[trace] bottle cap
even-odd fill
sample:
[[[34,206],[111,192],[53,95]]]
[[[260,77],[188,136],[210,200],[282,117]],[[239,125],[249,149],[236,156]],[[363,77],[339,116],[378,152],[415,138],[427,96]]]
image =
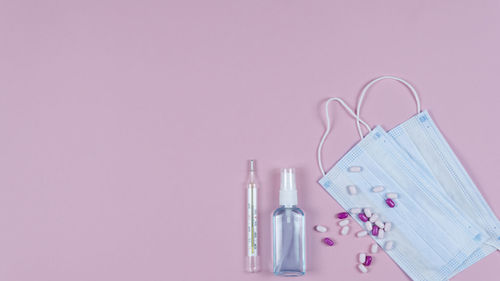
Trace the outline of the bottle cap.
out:
[[[281,205],[290,206],[297,205],[297,191],[296,187],[295,168],[283,168],[281,171],[281,183],[279,200]]]

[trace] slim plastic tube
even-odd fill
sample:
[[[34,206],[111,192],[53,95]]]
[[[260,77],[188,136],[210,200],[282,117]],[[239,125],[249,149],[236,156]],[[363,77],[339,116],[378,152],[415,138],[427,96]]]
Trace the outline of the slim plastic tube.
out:
[[[258,272],[260,269],[259,263],[258,248],[258,242],[257,219],[257,185],[255,171],[255,161],[250,159],[249,164],[249,175],[247,185],[247,249],[246,268],[247,272]]]

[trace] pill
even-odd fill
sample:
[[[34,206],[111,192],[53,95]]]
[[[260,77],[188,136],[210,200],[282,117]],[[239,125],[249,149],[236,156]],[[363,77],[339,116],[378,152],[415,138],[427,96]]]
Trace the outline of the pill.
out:
[[[361,273],[367,273],[368,270],[367,269],[363,264],[358,264],[358,268]]]
[[[372,256],[367,255],[364,263],[362,263],[366,266],[369,266],[371,264],[372,260]]]
[[[387,241],[384,245],[384,249],[387,250],[391,250],[393,248],[394,244],[394,242],[392,241]]]
[[[370,218],[372,215],[372,211],[368,208],[364,208],[363,211],[366,216],[366,217]]]
[[[392,193],[393,192],[389,193],[386,193],[386,198],[395,199],[397,199],[399,197],[397,193]]]
[[[367,235],[369,233],[366,231],[360,231],[356,233],[356,236],[359,237],[363,237]]]
[[[323,233],[327,231],[328,230],[325,226],[319,225],[317,225],[313,228],[318,232],[319,232]]]
[[[375,223],[375,225],[376,225],[380,228],[384,228],[384,226],[385,226],[383,222],[379,220],[378,219]]]
[[[378,214],[374,213],[376,214],[372,214],[372,215],[369,220],[369,221],[373,223],[374,222],[379,218]]]
[[[385,232],[386,232],[390,231],[392,227],[392,223],[390,222],[385,222],[384,227]]]
[[[379,233],[379,227],[377,225],[373,225],[372,230],[372,235],[377,236]]]
[[[331,246],[335,245],[334,244],[334,241],[331,239],[327,237],[323,239],[323,241],[326,245]]]
[[[349,233],[350,227],[346,225],[347,226],[343,226],[341,229],[341,235],[347,235]]]
[[[346,212],[342,212],[337,214],[337,218],[342,219],[344,219],[348,217],[350,215]]]
[[[357,187],[354,185],[349,185],[348,188],[349,194],[352,195],[356,195],[357,193]]]
[[[378,251],[378,244],[374,243],[373,243],[370,248],[370,252],[373,254],[377,253]]]
[[[343,220],[342,220],[338,222],[338,225],[341,226],[345,226],[349,224],[349,220],[347,219]]]
[[[363,213],[359,213],[358,216],[358,217],[361,221],[366,222],[368,221],[368,217]]]
[[[372,229],[372,223],[368,221],[366,222],[365,223],[365,227],[367,231],[371,231]]]
[[[391,208],[394,208],[395,207],[395,203],[391,198],[387,198],[385,201],[387,205]]]
[[[350,208],[350,213],[353,214],[359,214],[361,212],[361,208],[352,208],[351,210]]]
[[[365,253],[361,253],[358,255],[358,259],[361,264],[363,264],[366,260],[366,255]]]
[[[361,172],[362,168],[363,167],[357,166],[352,166],[348,168],[348,171],[351,172]]]
[[[384,189],[384,187],[382,186],[376,186],[372,188],[372,192],[382,192]]]
[[[382,229],[380,229],[377,237],[379,238],[377,239],[383,239],[384,237],[385,231]]]

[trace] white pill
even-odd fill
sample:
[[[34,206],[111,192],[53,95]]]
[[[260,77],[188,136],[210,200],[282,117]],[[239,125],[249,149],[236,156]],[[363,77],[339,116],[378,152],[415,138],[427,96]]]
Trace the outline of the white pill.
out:
[[[349,224],[349,220],[347,219],[345,219],[338,222],[339,227],[340,226],[345,226]]]
[[[380,229],[378,235],[378,239],[383,239],[384,237],[385,231],[382,229]]]
[[[361,213],[361,208],[351,208],[350,211],[351,214],[357,214]]]
[[[384,223],[382,221],[378,220],[375,222],[375,226],[376,225],[381,229],[385,228],[384,227]]]
[[[352,166],[348,168],[348,171],[351,172],[361,172],[362,168],[363,167],[357,166]]]
[[[374,254],[378,252],[378,248],[379,248],[377,244],[375,243],[373,243],[370,248],[370,252],[373,254]]]
[[[362,264],[358,264],[358,268],[361,273],[367,273],[368,269]]]
[[[386,197],[392,199],[397,199],[399,197],[397,193],[386,193]]]
[[[372,216],[372,211],[368,208],[364,208],[363,210],[365,215],[369,218]]]
[[[350,195],[356,195],[357,193],[357,187],[354,185],[350,185],[346,188],[348,188],[348,191]]]
[[[317,225],[313,228],[318,232],[319,232],[323,233],[327,231],[328,230],[325,226],[319,225]]]
[[[384,245],[384,249],[387,250],[391,250],[393,248],[394,244],[394,242],[392,241],[387,241]]]
[[[392,227],[392,223],[390,222],[385,222],[384,227],[385,232],[386,232],[390,231]]]
[[[376,186],[372,188],[372,192],[382,192],[384,189],[384,187],[382,186]]]
[[[369,221],[373,223],[373,222],[377,221],[378,217],[379,218],[378,214],[375,213],[373,214],[372,215],[369,219]]]
[[[372,228],[372,223],[368,221],[366,222],[365,223],[365,227],[367,231],[371,231],[373,227]]]
[[[366,255],[365,253],[361,253],[358,255],[358,259],[361,264],[365,262],[366,260]]]
[[[347,224],[346,226],[343,226],[341,230],[341,235],[347,235],[349,232],[350,228]]]
[[[356,233],[356,236],[359,237],[363,237],[367,235],[369,233],[366,231],[360,231]]]

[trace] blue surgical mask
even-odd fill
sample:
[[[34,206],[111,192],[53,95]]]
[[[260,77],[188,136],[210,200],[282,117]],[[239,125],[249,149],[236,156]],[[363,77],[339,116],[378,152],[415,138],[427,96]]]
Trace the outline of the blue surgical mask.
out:
[[[417,114],[408,120],[391,130],[389,134],[408,155],[417,162],[419,166],[434,178],[439,183],[447,197],[459,207],[462,214],[475,221],[486,233],[487,237],[485,243],[478,248],[455,273],[460,271],[500,248],[500,222],[491,209],[443,136],[427,111],[421,112],[419,98],[415,89],[407,82],[399,78],[390,76],[384,76],[374,80],[364,88],[360,97],[357,108],[358,117],[362,102],[367,91],[375,82],[385,79],[393,79],[405,84],[412,92],[417,103]],[[358,121],[358,131],[362,137],[361,127]]]

